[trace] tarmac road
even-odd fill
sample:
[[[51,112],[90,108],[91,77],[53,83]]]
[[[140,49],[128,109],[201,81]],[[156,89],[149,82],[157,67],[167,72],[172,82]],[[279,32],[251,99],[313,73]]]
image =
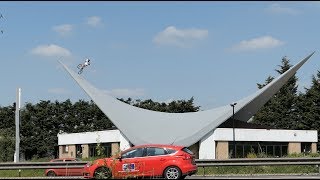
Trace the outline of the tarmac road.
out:
[[[186,179],[320,179],[320,174],[283,174],[279,175],[269,174],[262,174],[260,175],[218,175],[212,176],[208,175],[204,176],[200,175],[187,176]],[[65,177],[67,176],[63,177],[0,177],[0,179],[86,179],[81,176],[73,176]]]
[[[203,176],[199,175],[187,176],[186,179],[320,179],[320,174],[289,174],[291,175],[285,174],[277,175],[271,174],[267,174],[265,175],[224,175],[208,176],[210,175]]]

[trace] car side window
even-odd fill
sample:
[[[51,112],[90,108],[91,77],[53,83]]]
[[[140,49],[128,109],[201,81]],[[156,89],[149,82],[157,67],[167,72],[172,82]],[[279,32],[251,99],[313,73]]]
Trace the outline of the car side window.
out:
[[[166,149],[168,154],[172,154],[178,151],[175,151],[177,150],[166,148],[168,149]]]
[[[66,159],[65,162],[70,162],[75,160],[72,160]]]
[[[162,148],[151,147],[147,148],[147,156],[154,156],[163,155],[167,154],[165,150]]]
[[[130,158],[139,157],[143,157],[143,152],[144,148],[136,148],[138,149],[134,149],[123,154],[122,157],[123,158]]]

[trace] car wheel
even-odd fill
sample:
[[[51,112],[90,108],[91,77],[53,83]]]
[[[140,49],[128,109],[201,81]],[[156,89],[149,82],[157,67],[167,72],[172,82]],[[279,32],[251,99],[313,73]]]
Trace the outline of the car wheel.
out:
[[[56,176],[56,173],[53,171],[49,171],[47,174],[47,176]]]
[[[170,166],[166,168],[164,172],[164,178],[167,179],[180,179],[181,177],[181,171],[178,167],[174,166]]]
[[[97,179],[108,179],[112,177],[112,174],[109,168],[105,167],[101,167],[97,168],[94,172],[94,178]]]

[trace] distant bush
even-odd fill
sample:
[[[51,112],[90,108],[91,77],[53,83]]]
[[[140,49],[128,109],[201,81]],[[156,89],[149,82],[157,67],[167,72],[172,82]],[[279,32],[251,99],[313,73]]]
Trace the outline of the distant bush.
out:
[[[247,158],[257,158],[257,157],[256,153],[252,152],[251,152],[247,154]]]
[[[285,156],[286,157],[290,158],[303,157],[320,157],[320,154],[318,153],[292,153]]]

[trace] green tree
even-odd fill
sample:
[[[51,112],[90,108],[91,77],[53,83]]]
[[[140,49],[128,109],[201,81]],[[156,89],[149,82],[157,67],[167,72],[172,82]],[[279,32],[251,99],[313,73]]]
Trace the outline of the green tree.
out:
[[[297,126],[298,126],[299,129],[317,129],[319,133],[320,129],[320,71],[318,71],[315,77],[315,75],[312,76],[311,88],[305,88],[306,90],[305,94],[300,95],[299,108],[301,112],[300,120]],[[320,135],[318,132],[318,139],[320,139]]]
[[[57,130],[54,122],[52,117],[55,115],[55,109],[54,104],[49,101],[41,101],[35,105],[30,104],[32,103],[27,103],[25,107],[21,112],[21,151],[24,152],[27,159],[30,159],[34,157],[55,157],[55,146],[57,143]]]
[[[15,127],[15,104],[14,102],[12,106],[5,107],[1,107],[0,105],[0,129],[9,128]]]
[[[15,139],[14,130],[13,132],[12,128],[7,128],[5,129],[0,129],[0,162],[14,161],[13,160],[15,149]]]
[[[57,157],[58,144],[57,133],[72,133],[92,131],[104,130],[114,126],[111,122],[96,105],[93,101],[88,102],[83,100],[73,103],[69,99],[61,103],[57,101],[53,103],[49,101],[41,101],[34,105],[28,102],[25,107],[21,112],[22,125],[21,130],[21,151],[25,153],[26,160],[36,157]]]
[[[298,107],[297,83],[298,78],[294,74],[288,81],[265,105],[259,110],[253,118],[253,123],[271,126],[272,127],[282,129],[295,129],[299,121],[299,117],[298,114],[300,113]],[[282,74],[288,70],[292,66],[289,61],[286,57],[283,57],[281,66],[279,64],[280,69],[276,70],[279,74]],[[270,76],[266,79],[265,84],[257,84],[260,89],[269,83],[275,78]]]
[[[15,122],[15,103],[12,104],[14,105],[10,105],[6,107],[1,107],[0,105],[0,162],[13,161],[13,157],[15,149]]]
[[[196,112],[200,110],[200,106],[195,106],[194,103],[194,98],[192,97],[188,100],[176,100],[172,101],[169,103],[168,104],[163,102],[155,102],[150,99],[145,100],[143,101],[139,99],[135,101],[134,101],[130,98],[128,98],[127,100],[121,99],[123,98],[119,99],[119,100],[132,105],[138,107],[145,109],[156,111],[172,113],[177,113],[192,112]]]

